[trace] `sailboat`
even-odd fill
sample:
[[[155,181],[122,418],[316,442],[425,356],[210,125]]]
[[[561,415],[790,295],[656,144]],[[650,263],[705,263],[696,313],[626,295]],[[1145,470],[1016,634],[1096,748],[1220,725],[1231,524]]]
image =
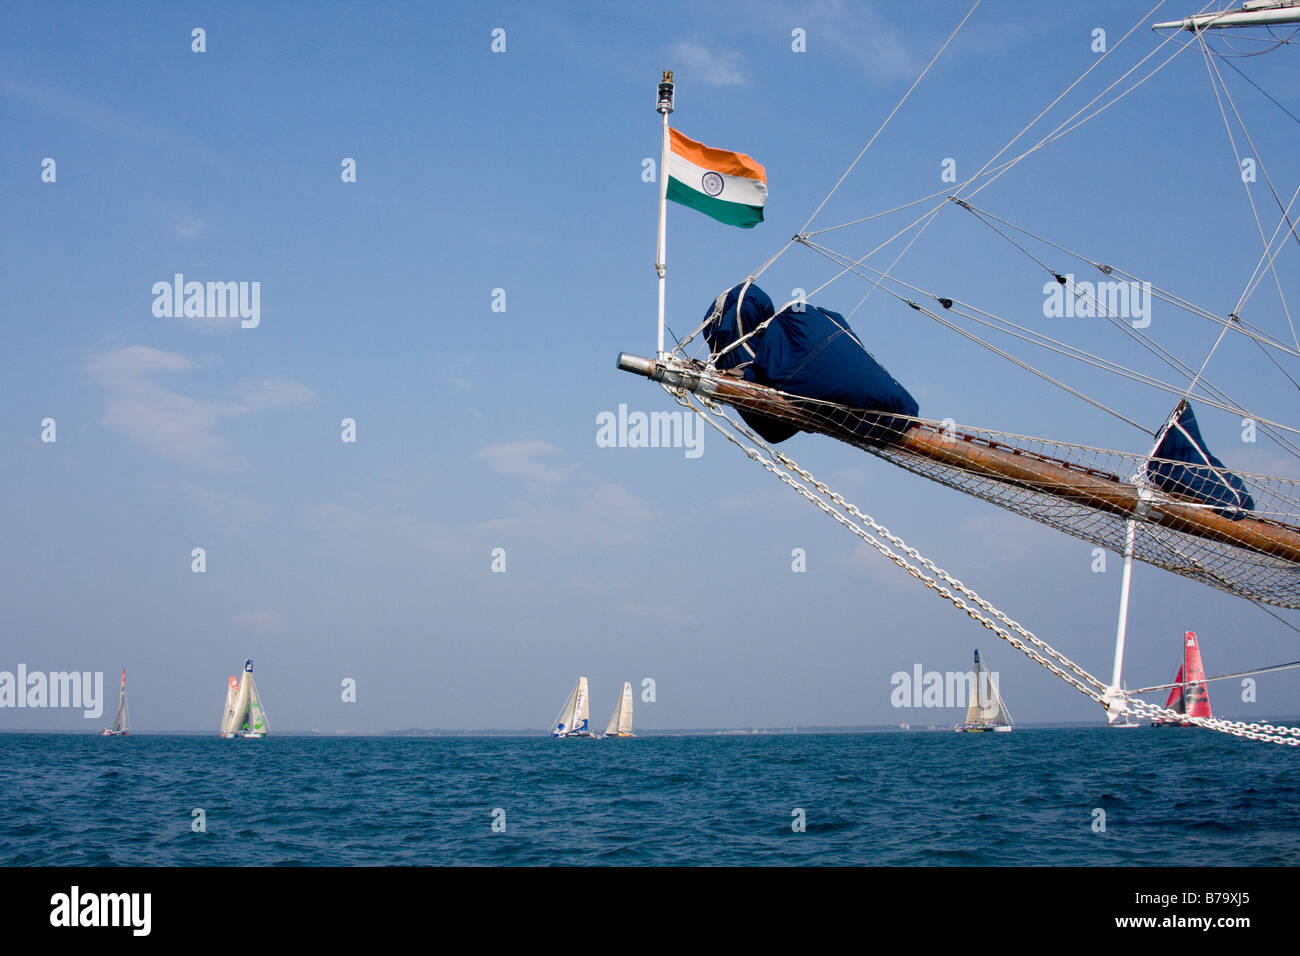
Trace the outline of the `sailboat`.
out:
[[[1190,717],[1212,717],[1204,671],[1196,634],[1188,630],[1184,635],[1182,661],[1165,707],[1169,711]],[[1165,718],[1153,721],[1153,726],[1165,727],[1172,726],[1193,726],[1186,719]]]
[[[982,665],[978,649],[974,653],[974,667],[971,685],[971,698],[964,723],[957,726],[957,732],[1010,732],[1012,728],[1012,721],[991,675]]]
[[[1209,379],[1206,368],[1225,337],[1255,345],[1295,384],[1281,360],[1300,358],[1300,338],[1286,313],[1295,347],[1247,319],[1243,306],[1267,277],[1286,311],[1277,258],[1300,239],[1292,209],[1299,196],[1269,188],[1278,208],[1266,222],[1251,198],[1263,251],[1235,307],[1207,309],[1096,256],[1085,255],[975,203],[984,187],[1126,97],[1188,48],[1202,53],[1238,161],[1242,154],[1232,126],[1245,124],[1229,96],[1206,36],[1238,26],[1300,24],[1300,0],[1251,0],[1239,8],[1152,25],[1168,32],[1152,52],[1031,146],[1016,145],[1104,60],[1115,55],[1139,22],[974,174],[930,195],[874,215],[812,230],[811,224],[980,5],[977,0],[808,220],[778,252],[717,297],[696,328],[669,347],[665,337],[666,209],[669,198],[735,227],[761,222],[767,173],[748,156],[705,147],[669,128],[676,84],[668,70],[657,88],[662,134],[658,245],[658,347],[652,358],[620,352],[617,368],[653,380],[753,461],[930,590],[1098,704],[1110,722],[1170,717],[1250,739],[1300,747],[1300,728],[1226,721],[1207,715],[1180,714],[1143,699],[1122,681],[1134,561],[1145,562],[1248,601],[1278,618],[1268,606],[1300,610],[1300,479],[1227,469],[1202,438],[1192,405],[1219,409],[1300,460],[1300,429],[1246,408]],[[1123,569],[1111,679],[1094,674],[905,541],[776,446],[800,432],[832,437],[917,475],[1123,556]],[[1070,395],[1144,433],[1140,448],[1125,451],[923,417],[913,396],[870,353],[844,316],[810,300],[844,276],[858,276],[876,291]],[[1102,318],[1136,342],[1174,382],[1125,366],[956,297],[952,290],[921,287],[894,274],[897,264],[940,216],[971,216],[994,244],[1003,240],[1045,277],[1043,315],[1068,300],[1066,315]],[[1051,354],[1178,398],[1172,410],[1159,419],[1148,409],[1140,422],[987,339],[986,329]],[[1217,339],[1207,355],[1184,360],[1146,333],[1129,308],[1134,287],[1216,326]],[[800,247],[823,257],[838,271],[810,294],[799,288],[785,305],[774,304],[756,282],[786,251]],[[903,212],[913,221],[861,256],[829,249],[823,235]],[[907,243],[884,269],[867,264],[871,257],[902,238]],[[1098,281],[1076,281],[1070,267],[1097,269]],[[1247,169],[1255,167],[1257,144],[1248,135]],[[1254,37],[1278,49],[1290,37]],[[1172,43],[1183,29],[1193,34],[1193,43]]]
[[[101,736],[129,736],[129,722],[127,702],[125,687],[125,669],[122,669],[120,686],[119,703],[112,727],[101,731]]]
[[[245,661],[242,678],[238,681],[232,676],[227,687],[227,706],[223,718],[220,731],[223,738],[263,738],[271,731],[261,699],[253,678],[253,663],[250,659]]]
[[[588,679],[584,676],[580,676],[576,685],[553,723],[552,738],[568,738],[572,737],[597,738],[597,734],[589,728]]]
[[[611,716],[604,735],[606,738],[613,737],[634,737],[632,730],[633,708],[633,695],[630,682],[625,682],[619,699]]]

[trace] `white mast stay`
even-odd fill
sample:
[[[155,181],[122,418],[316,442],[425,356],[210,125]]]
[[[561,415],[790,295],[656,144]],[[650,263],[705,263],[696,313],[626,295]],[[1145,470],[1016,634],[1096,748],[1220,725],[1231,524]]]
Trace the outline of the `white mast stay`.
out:
[[[929,588],[1075,688],[1107,708],[1110,721],[1126,713],[1152,718],[1164,716],[1169,712],[1123,691],[1122,670],[1137,522],[1148,520],[1146,502],[1155,496],[1143,484],[1145,468],[1134,478],[1139,499],[1124,526],[1123,569],[1112,681],[1105,684],[979,596],[821,482],[790,458],[726,415],[720,407],[717,376],[710,367],[676,358],[676,354],[697,332],[678,344],[671,357],[664,352],[665,207],[667,180],[660,180],[659,252],[656,265],[659,276],[659,332],[657,362],[620,354],[618,366],[656,381],[769,472]],[[1300,23],[1300,0],[1248,0],[1240,10],[1198,15],[1178,21],[1153,25],[1155,29],[1186,29],[1194,32],[1214,28]],[[1190,722],[1238,736],[1300,747],[1300,729],[1211,718],[1197,718]],[[665,177],[668,152],[667,112],[672,110],[671,73],[665,72],[660,88],[659,111],[663,117],[664,142],[660,175]],[[1058,136],[1053,135],[1005,165],[1009,166]],[[721,403],[735,405],[735,388],[721,397]],[[860,260],[847,261],[840,275],[853,270]],[[904,299],[913,308],[930,314],[929,310]],[[952,303],[939,299],[946,309]]]

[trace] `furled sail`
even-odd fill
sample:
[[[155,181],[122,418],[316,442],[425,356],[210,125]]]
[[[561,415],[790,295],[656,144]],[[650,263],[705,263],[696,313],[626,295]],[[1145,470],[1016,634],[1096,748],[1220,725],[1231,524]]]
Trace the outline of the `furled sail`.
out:
[[[719,296],[706,316],[705,336],[714,353],[722,353],[716,367],[739,370],[746,380],[779,389],[790,394],[855,408],[915,417],[919,409],[916,401],[863,346],[842,315],[809,304],[797,303],[777,313],[769,296],[755,284],[743,282]],[[909,418],[896,419],[886,415],[863,415],[845,425],[859,439],[871,442],[885,441],[895,431],[911,427]],[[767,442],[781,442],[801,430],[799,422],[742,410],[742,416]],[[742,342],[742,338],[766,323],[766,327]]]
[[[770,300],[753,284],[728,289],[711,307],[705,328],[715,364],[669,356],[654,361],[621,354],[619,367],[732,406],[760,438],[775,444],[801,430],[830,436],[860,448],[912,472],[1113,551],[1123,554],[1129,520],[1136,521],[1133,557],[1247,599],[1300,609],[1300,480],[1228,471],[1205,447],[1189,405],[1181,404],[1153,457],[919,418],[915,400],[874,360],[837,314],[807,306],[802,314],[789,308],[774,316]]]
[[[619,700],[616,704],[605,732],[607,736],[631,736],[633,708],[633,696],[630,682],[625,682]]]
[[[1171,494],[1218,506],[1217,512],[1235,520],[1254,510],[1255,504],[1244,483],[1238,476],[1227,471],[1221,461],[1209,452],[1202,438],[1191,405],[1184,400],[1180,403],[1167,425],[1164,435],[1146,471],[1147,478],[1156,486]]]

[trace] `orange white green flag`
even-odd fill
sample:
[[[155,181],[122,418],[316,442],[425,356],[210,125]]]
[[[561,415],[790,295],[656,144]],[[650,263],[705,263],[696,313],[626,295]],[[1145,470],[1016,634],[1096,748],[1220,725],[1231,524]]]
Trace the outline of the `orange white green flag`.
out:
[[[667,199],[695,209],[725,224],[749,228],[763,220],[763,209],[767,196],[765,168],[745,154],[708,147],[685,136],[675,129],[670,129]]]

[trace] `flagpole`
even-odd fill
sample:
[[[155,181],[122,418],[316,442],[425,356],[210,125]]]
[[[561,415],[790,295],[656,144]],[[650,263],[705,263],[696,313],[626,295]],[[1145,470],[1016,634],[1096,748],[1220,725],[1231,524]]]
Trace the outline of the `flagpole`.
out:
[[[658,88],[657,110],[662,116],[662,136],[661,159],[659,169],[659,200],[657,253],[655,266],[658,278],[657,357],[662,360],[665,355],[666,236],[666,212],[668,173],[669,141],[668,115],[674,110],[674,88],[672,71],[665,70]]]

